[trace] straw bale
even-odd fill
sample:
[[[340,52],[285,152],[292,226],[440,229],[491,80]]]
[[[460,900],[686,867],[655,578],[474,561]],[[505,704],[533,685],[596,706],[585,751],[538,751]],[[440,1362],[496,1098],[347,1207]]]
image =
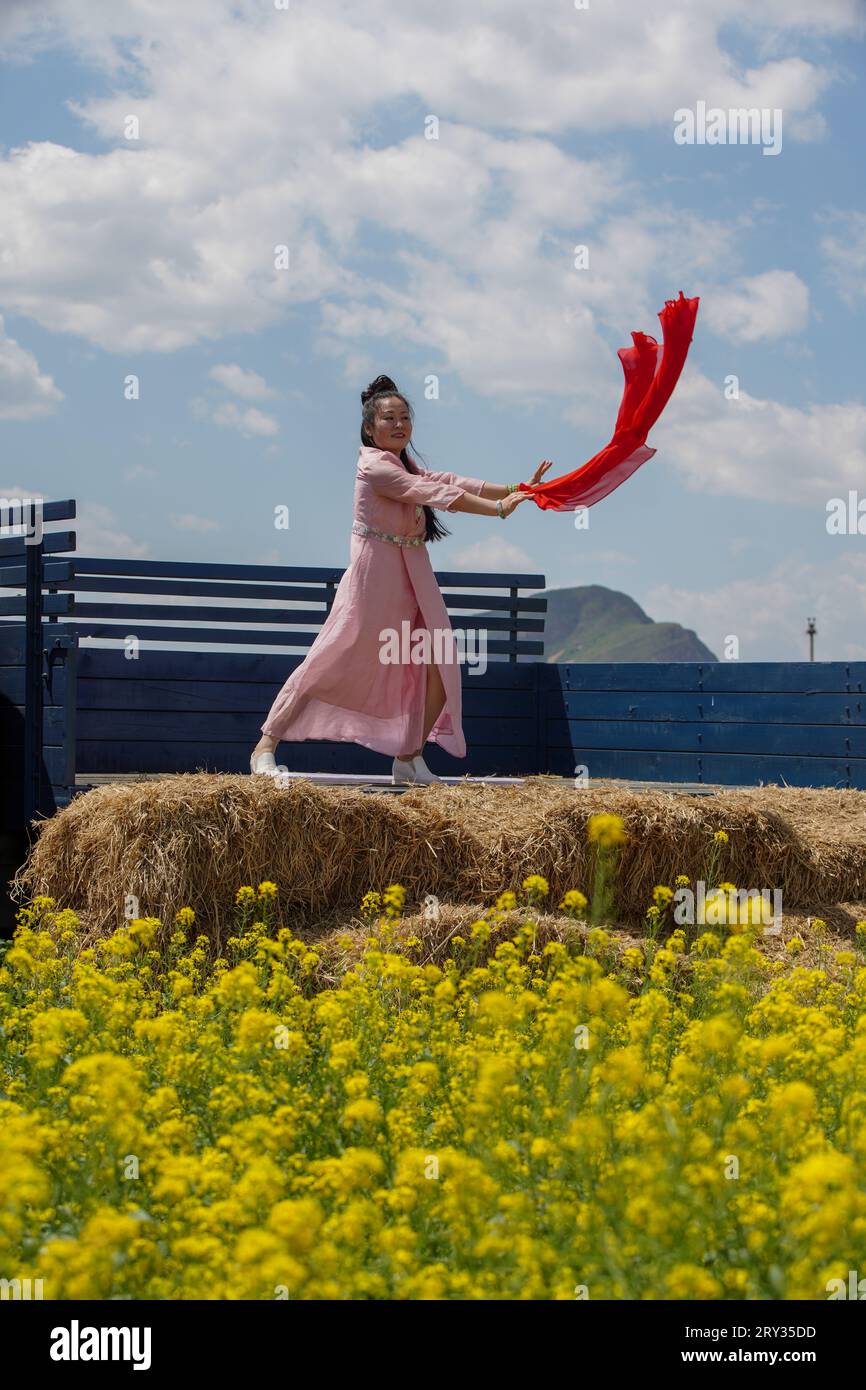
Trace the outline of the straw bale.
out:
[[[297,780],[283,786],[271,778],[197,773],[101,786],[79,796],[43,824],[31,854],[14,881],[13,892],[21,902],[40,892],[81,913],[90,935],[105,935],[122,922],[127,894],[137,898],[139,915],[169,920],[182,905],[194,908],[204,931],[222,934],[233,920],[236,888],[269,879],[278,884],[280,920],[293,927],[355,913],[365,892],[399,881],[407,891],[407,908],[417,908],[430,893],[449,904],[491,903],[503,889],[517,890],[528,873],[539,873],[549,881],[553,908],[569,888],[590,892],[593,851],[585,834],[588,816],[603,811],[623,817],[629,838],[622,851],[616,907],[622,922],[639,921],[657,883],[671,883],[679,872],[700,879],[714,830],[730,835],[719,866],[721,877],[743,888],[782,888],[784,909],[807,911],[866,898],[866,793],[771,786],[702,796],[630,789],[600,781],[580,790],[562,779],[538,777],[517,786],[442,784],[384,796]]]

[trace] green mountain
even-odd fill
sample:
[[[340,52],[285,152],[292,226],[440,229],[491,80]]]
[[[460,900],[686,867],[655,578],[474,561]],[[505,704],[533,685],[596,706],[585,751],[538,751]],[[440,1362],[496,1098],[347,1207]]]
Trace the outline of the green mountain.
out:
[[[715,661],[719,660],[700,640],[694,632],[672,622],[655,622],[626,594],[597,585],[545,591],[548,605],[545,624],[545,662],[676,662]]]

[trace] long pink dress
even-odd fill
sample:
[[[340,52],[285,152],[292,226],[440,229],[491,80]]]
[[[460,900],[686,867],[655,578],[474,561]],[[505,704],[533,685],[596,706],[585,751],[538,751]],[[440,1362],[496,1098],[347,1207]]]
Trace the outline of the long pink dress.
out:
[[[261,728],[262,734],[288,741],[318,740],[353,742],[391,756],[421,748],[427,665],[411,660],[383,661],[385,630],[401,635],[425,629],[431,636],[430,651],[449,653],[450,622],[431,564],[426,544],[407,546],[373,536],[352,533],[349,565],[337,589],[331,611],[301,665],[292,672],[277,696]],[[484,481],[443,472],[408,473],[396,453],[360,446],[354,498],[354,523],[401,539],[424,537],[424,504],[448,511],[465,491],[479,495]],[[461,668],[453,658],[438,661],[447,700],[428,737],[455,757],[465,757],[466,749],[461,720]],[[438,633],[446,635],[437,649],[433,644]]]

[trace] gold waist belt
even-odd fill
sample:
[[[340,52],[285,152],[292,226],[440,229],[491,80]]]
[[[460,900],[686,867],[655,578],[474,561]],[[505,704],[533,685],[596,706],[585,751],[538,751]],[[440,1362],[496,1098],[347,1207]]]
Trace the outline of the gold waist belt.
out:
[[[411,537],[389,534],[355,521],[352,526],[352,534],[364,537],[372,536],[378,539],[406,547],[425,545],[426,537]]]

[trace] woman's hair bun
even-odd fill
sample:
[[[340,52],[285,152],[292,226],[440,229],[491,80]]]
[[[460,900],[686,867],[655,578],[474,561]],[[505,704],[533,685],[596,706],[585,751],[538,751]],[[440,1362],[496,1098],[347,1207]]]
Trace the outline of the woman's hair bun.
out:
[[[362,404],[366,404],[369,399],[375,395],[381,394],[386,392],[397,393],[397,389],[396,385],[392,379],[385,375],[380,375],[361,392],[361,398]]]

